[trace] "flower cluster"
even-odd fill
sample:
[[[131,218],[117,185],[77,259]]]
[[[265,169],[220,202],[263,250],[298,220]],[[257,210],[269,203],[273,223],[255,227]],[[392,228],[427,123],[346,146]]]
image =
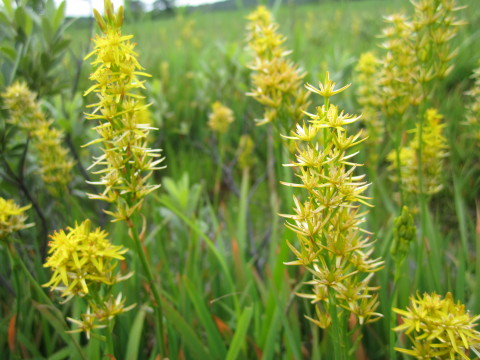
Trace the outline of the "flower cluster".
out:
[[[415,38],[414,47],[419,67],[419,72],[416,76],[420,82],[428,82],[436,78],[442,79],[451,71],[453,67],[450,63],[455,56],[457,52],[451,48],[450,40],[454,38],[458,31],[459,27],[465,25],[465,22],[456,18],[454,14],[462,8],[456,6],[456,0],[411,0],[415,10],[412,20],[413,29],[415,30]]]
[[[116,316],[133,308],[135,305],[125,306],[125,301],[122,297],[121,293],[116,296],[112,293],[112,285],[130,277],[131,273],[123,276],[115,272],[119,260],[124,260],[123,254],[128,251],[122,246],[115,246],[107,239],[108,234],[99,228],[92,230],[90,220],[86,220],[80,224],[75,224],[74,228],[67,227],[67,231],[61,230],[50,236],[48,256],[44,266],[53,271],[50,281],[42,286],[61,291],[61,296],[66,297],[65,302],[70,300],[73,296],[79,296],[85,298],[88,304],[86,313],[80,315],[80,320],[69,318],[67,319],[79,327],[69,332],[85,332],[88,338],[92,330],[106,327],[109,321]]]
[[[33,226],[33,224],[25,224],[27,217],[25,211],[29,209],[31,205],[20,207],[12,200],[7,200],[1,197],[0,198],[0,240],[6,237],[13,232],[14,232]]]
[[[383,30],[382,36],[384,40],[380,46],[386,51],[381,62],[383,65],[378,73],[378,82],[376,89],[379,103],[383,113],[388,117],[402,116],[407,110],[409,106],[418,104],[421,100],[421,89],[419,84],[413,77],[417,70],[415,67],[417,66],[416,56],[412,39],[415,38],[412,24],[406,16],[397,14],[386,17],[387,26]]]
[[[108,321],[113,319],[115,316],[133,309],[136,305],[125,306],[125,299],[120,292],[116,297],[112,295],[107,296],[107,299],[103,299],[103,301],[97,304],[95,301],[90,301],[86,313],[80,315],[81,320],[70,318],[66,318],[72,323],[78,326],[75,330],[66,331],[72,333],[85,332],[87,337],[90,338],[91,331],[95,329],[99,329],[107,327]]]
[[[247,94],[266,107],[263,119],[258,121],[256,125],[262,125],[271,122],[280,127],[282,131],[289,131],[293,125],[290,120],[299,121],[303,115],[301,109],[308,107],[308,92],[304,91],[301,86],[305,74],[291,61],[287,59],[289,52],[282,46],[285,41],[284,37],[277,33],[278,24],[274,23],[271,13],[264,6],[260,6],[246,18],[250,21],[247,27],[248,34],[247,39],[249,47],[255,55],[253,63],[249,66],[253,71],[251,76],[253,89]]]
[[[212,104],[212,111],[209,115],[208,125],[212,131],[222,134],[226,133],[230,124],[234,121],[234,115],[232,110],[226,106],[217,101]]]
[[[471,359],[468,355],[470,350],[474,353],[476,358],[480,358],[480,333],[475,329],[480,316],[473,317],[465,310],[465,306],[459,302],[455,303],[451,293],[447,293],[443,300],[440,295],[424,293],[424,296],[410,297],[410,305],[406,310],[392,309],[401,316],[401,324],[392,330],[406,333],[412,344],[411,349],[395,348],[395,350],[419,359]]]
[[[443,165],[443,160],[448,154],[448,146],[446,138],[442,135],[445,124],[441,124],[442,115],[438,113],[436,109],[428,109],[425,114],[425,120],[423,124],[417,124],[416,128],[412,130],[413,136],[408,145],[400,149],[399,160],[399,164],[397,160],[397,154],[393,151],[388,155],[388,159],[391,163],[390,170],[398,169],[401,173],[402,188],[408,193],[413,194],[421,192],[425,194],[432,195],[439,192],[443,187],[441,180]],[[422,176],[422,187],[419,183],[419,169],[420,165]],[[419,160],[420,146],[421,148],[421,163]],[[394,174],[393,179],[398,182],[398,178]],[[397,170],[392,173],[397,174]]]
[[[64,133],[53,126],[53,120],[48,120],[42,111],[36,99],[36,94],[28,89],[27,84],[17,82],[6,89],[2,96],[10,115],[8,122],[18,127],[27,132],[32,139],[32,141],[39,164],[39,172],[42,179],[48,186],[49,191],[54,194],[58,194],[58,185],[65,188],[71,180],[72,176],[71,171],[75,164],[68,151],[63,145]]]
[[[120,246],[114,246],[107,239],[108,234],[99,228],[92,231],[90,221],[86,220],[73,228],[67,228],[67,233],[63,230],[57,231],[50,237],[48,257],[44,265],[53,271],[50,281],[43,286],[62,291],[62,296],[70,297],[74,295],[84,296],[90,293],[92,287],[98,288],[98,285],[103,284],[111,285],[123,279],[114,273],[118,260],[124,260],[123,254],[128,250]]]
[[[383,30],[381,47],[385,50],[380,62],[382,66],[378,69],[375,78],[371,78],[370,85],[375,91],[379,107],[386,117],[400,121],[409,107],[417,105],[430,96],[433,87],[429,85],[433,80],[444,78],[452,69],[451,62],[457,52],[451,49],[451,40],[457,35],[458,28],[465,23],[457,19],[454,13],[461,8],[455,6],[455,0],[411,0],[415,10],[412,17],[396,14],[386,17],[387,26]]]
[[[297,234],[300,247],[287,243],[297,259],[287,264],[305,266],[314,278],[306,283],[313,286],[312,293],[298,295],[310,299],[316,305],[317,319],[309,319],[323,328],[329,326],[331,321],[332,306],[336,306],[335,313],[350,312],[356,316],[360,325],[380,319],[381,314],[375,312],[378,302],[377,288],[370,284],[373,274],[380,269],[383,263],[380,259],[371,259],[373,248],[367,231],[360,227],[365,220],[365,212],[359,212],[360,204],[368,205],[368,198],[363,194],[368,186],[363,175],[356,174],[356,169],[362,165],[354,163],[351,148],[365,140],[360,131],[354,135],[348,135],[346,126],[357,121],[361,117],[344,113],[336,106],[330,103],[330,97],[342,91],[349,86],[337,89],[327,73],[325,82],[319,84],[319,89],[307,84],[307,89],[324,97],[324,106],[317,106],[317,112],[313,114],[306,113],[310,119],[302,125],[298,124],[296,130],[290,138],[296,142],[296,161],[287,165],[298,169],[297,175],[302,183],[284,183],[285,185],[306,190],[304,201],[300,200],[301,194],[294,195],[295,215],[282,215],[292,221],[287,221],[286,226]]]
[[[95,48],[85,59],[95,55],[92,65],[97,68],[90,76],[90,80],[97,82],[85,92],[85,96],[92,92],[98,97],[98,102],[88,106],[94,110],[87,115],[88,119],[100,121],[95,128],[100,137],[84,146],[100,143],[103,151],[102,155],[97,158],[90,168],[99,167],[94,173],[101,175],[100,181],[93,183],[105,186],[105,190],[99,194],[89,194],[89,198],[102,200],[115,204],[116,212],[105,211],[114,217],[113,221],[128,220],[141,205],[145,196],[161,185],[149,185],[148,181],[154,170],[163,169],[158,165],[165,159],[160,156],[161,150],[148,148],[148,136],[150,131],[155,129],[143,121],[141,114],[148,105],[142,105],[143,96],[138,93],[145,81],[138,78],[142,76],[151,76],[143,72],[137,60],[137,55],[134,50],[134,43],[129,42],[133,35],[122,36],[121,31],[123,20],[123,6],[115,14],[111,1],[105,0],[105,19],[94,9],[97,22],[103,34],[94,38]]]

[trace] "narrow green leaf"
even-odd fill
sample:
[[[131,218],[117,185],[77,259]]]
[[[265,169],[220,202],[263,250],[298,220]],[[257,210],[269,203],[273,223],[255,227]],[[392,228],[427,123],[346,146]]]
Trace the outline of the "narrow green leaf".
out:
[[[189,219],[172,204],[166,199],[157,197],[157,200],[163,205],[170,210],[176,215],[188,226],[200,237],[205,241],[209,249],[217,260],[220,265],[229,285],[231,294],[234,294],[237,289],[233,281],[229,268],[225,262],[225,258],[221,255],[213,242],[194,222]],[[239,304],[237,296],[232,295],[235,305],[235,309],[237,314],[239,314]]]
[[[280,313],[277,307],[275,305],[275,310],[271,319],[270,325],[267,332],[266,331],[266,336],[263,347],[262,360],[269,359],[273,359],[274,351],[279,333],[282,328],[280,324]]]
[[[66,4],[65,1],[62,1],[62,2],[58,7],[55,13],[55,15],[53,21],[53,30],[57,32],[60,26],[63,22],[65,15],[65,8]]]
[[[56,352],[52,355],[48,357],[48,360],[62,360],[68,358],[71,354],[71,348],[67,347],[65,347]]]
[[[143,329],[146,312],[143,306],[138,312],[136,316],[131,329],[130,329],[128,342],[126,352],[126,359],[130,359],[133,360],[138,359],[139,348],[141,340],[141,337]]]
[[[27,16],[23,7],[18,7],[15,11],[15,21],[17,26],[21,28],[25,28],[26,18]]]
[[[182,316],[166,299],[162,299],[162,305],[164,310],[164,314],[167,319],[176,329],[180,333],[185,344],[188,348],[190,352],[194,359],[204,360],[212,358],[210,353],[204,346],[194,330],[192,328]]]
[[[5,7],[5,9],[11,21],[12,18],[13,20],[14,15],[14,11],[12,5],[12,1],[10,0],[3,0],[3,3]]]
[[[227,350],[224,344],[221,336],[214,322],[213,322],[211,314],[208,309],[201,295],[198,290],[195,286],[188,278],[184,278],[184,282],[189,296],[193,304],[202,324],[205,328],[210,349],[214,358],[224,360]]]
[[[226,360],[236,360],[238,357],[238,355],[245,343],[247,331],[249,327],[253,312],[253,307],[248,307],[244,309],[244,310],[238,322],[236,331],[233,338],[227,355]]]

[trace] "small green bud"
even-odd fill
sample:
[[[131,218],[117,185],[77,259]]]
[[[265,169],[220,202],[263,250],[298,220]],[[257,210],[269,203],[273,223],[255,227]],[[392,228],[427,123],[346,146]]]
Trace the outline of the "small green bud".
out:
[[[123,6],[120,6],[117,13],[116,20],[117,27],[121,27],[123,25],[124,15],[124,10]]]
[[[110,23],[113,19],[114,21],[114,14],[113,5],[110,0],[105,0],[104,3],[104,9],[106,17],[109,21]]]
[[[105,31],[106,29],[106,24],[103,18],[99,12],[95,9],[93,10],[94,16],[98,25],[102,31]]]
[[[414,220],[412,214],[406,205],[402,209],[402,213],[394,220],[393,239],[390,252],[393,258],[396,263],[402,263],[405,259],[407,257],[411,242],[415,239],[416,235],[416,228],[414,224]]]

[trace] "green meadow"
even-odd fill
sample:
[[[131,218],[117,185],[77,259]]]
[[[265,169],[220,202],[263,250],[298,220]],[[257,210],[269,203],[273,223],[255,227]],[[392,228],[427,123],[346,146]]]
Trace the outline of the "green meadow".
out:
[[[237,11],[176,9],[173,14],[123,13],[116,8],[88,19],[67,19],[53,1],[2,1],[0,11],[0,359],[127,359],[266,359],[480,359],[480,256],[480,27],[479,0],[325,0],[299,5],[293,1],[279,1],[267,8],[246,7],[239,0]]]

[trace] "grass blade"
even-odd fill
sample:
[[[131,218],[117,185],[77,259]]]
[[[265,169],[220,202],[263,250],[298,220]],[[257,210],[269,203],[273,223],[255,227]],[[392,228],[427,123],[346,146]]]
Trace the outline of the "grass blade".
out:
[[[253,311],[253,307],[248,307],[244,309],[238,322],[237,329],[235,333],[232,341],[227,355],[226,360],[233,360],[237,359],[240,351],[245,342],[245,337],[252,317]]]

